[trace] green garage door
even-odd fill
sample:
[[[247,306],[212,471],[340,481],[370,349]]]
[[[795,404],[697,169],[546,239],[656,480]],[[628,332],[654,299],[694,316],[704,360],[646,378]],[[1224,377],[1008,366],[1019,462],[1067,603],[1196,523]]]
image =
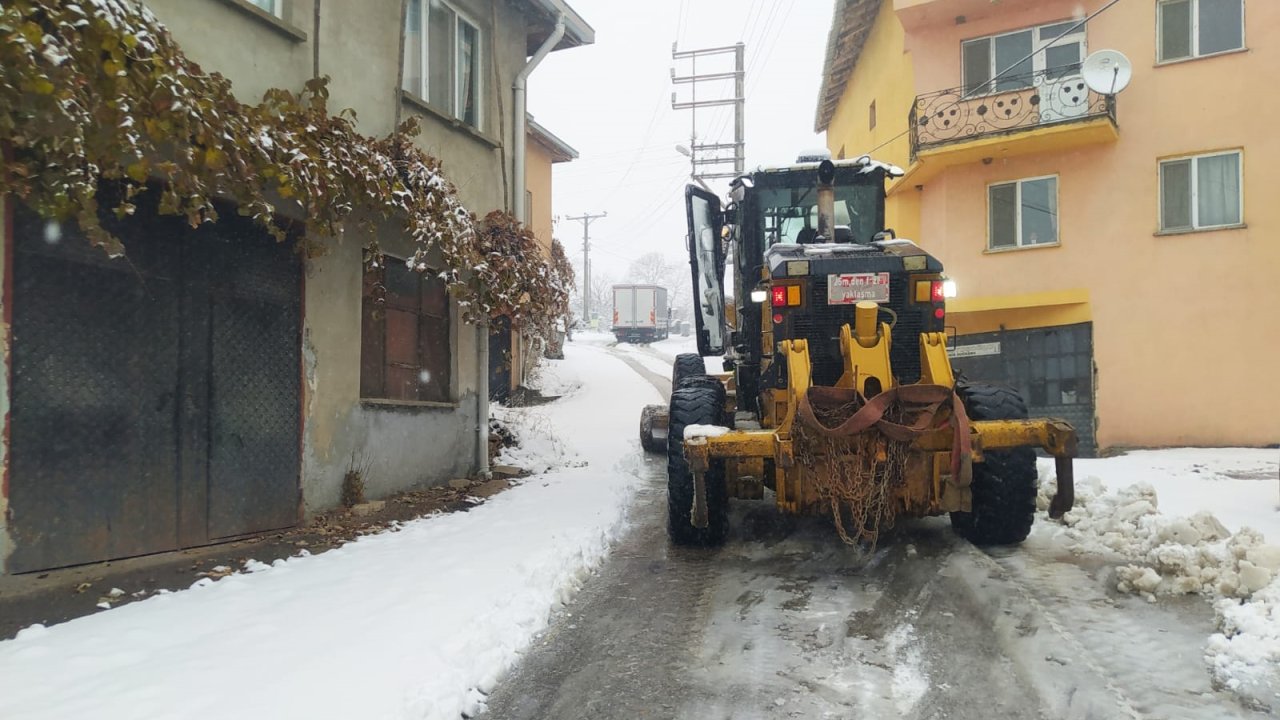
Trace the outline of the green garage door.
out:
[[[1059,417],[1073,423],[1079,435],[1081,457],[1096,454],[1095,427],[1094,381],[1091,323],[1074,325],[967,335],[958,337],[951,352],[953,365],[959,375],[970,380],[1003,383],[1017,388],[1025,399],[1032,417]]]

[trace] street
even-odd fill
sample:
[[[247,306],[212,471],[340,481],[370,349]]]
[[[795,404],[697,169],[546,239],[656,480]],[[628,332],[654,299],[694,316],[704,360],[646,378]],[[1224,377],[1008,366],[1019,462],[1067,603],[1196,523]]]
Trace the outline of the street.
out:
[[[1250,82],[1280,70],[1280,1],[1212,0],[365,0],[17,0],[0,2],[0,720],[898,720],[1255,720],[1280,716],[1280,386],[1265,369],[1280,355],[1274,308],[1280,307],[1280,214],[1275,95]]]
[[[671,547],[665,536],[665,460],[649,457],[628,531],[599,572],[563,611],[488,701],[488,718],[819,718],[823,717],[924,718],[1206,718],[1265,717],[1239,707],[1229,694],[1213,691],[1201,659],[1204,639],[1212,630],[1212,610],[1195,597],[1154,605],[1108,589],[1112,568],[1105,563],[1056,556],[1034,536],[1024,547],[985,553],[952,535],[945,518],[910,523],[890,535],[870,558],[840,543],[828,521],[782,517],[768,502],[734,501],[730,539],[723,548],[706,550]],[[623,348],[612,351],[644,376],[656,373],[635,356],[658,356],[647,348]]]
[[[642,453],[635,433],[639,409],[666,394],[671,358],[687,349],[688,337],[642,346],[616,346],[607,335],[583,334],[567,347],[565,360],[548,363],[536,381],[559,400],[529,408],[494,408],[520,441],[499,459],[533,469],[534,475],[466,512],[424,517],[313,555],[303,551],[268,564],[249,559],[228,574],[59,624],[32,625],[0,645],[0,716],[7,718],[153,718],[273,717],[348,718],[772,718],[1255,718],[1274,706],[1274,666],[1264,660],[1275,625],[1264,623],[1224,640],[1212,605],[1200,596],[1121,592],[1120,571],[1145,551],[1138,530],[1180,526],[1162,515],[1135,513],[1126,492],[1155,493],[1143,484],[1113,494],[1086,482],[1069,528],[1040,516],[1032,536],[1020,547],[982,551],[955,536],[945,518],[900,523],[869,556],[840,542],[829,520],[783,516],[768,501],[732,501],[729,541],[719,549],[679,548],[667,539],[665,458]],[[1153,474],[1143,466],[1217,490],[1234,481],[1246,490],[1275,469],[1271,452],[1239,451],[1164,451],[1079,463],[1085,471],[1137,481]],[[1242,517],[1218,500],[1223,520],[1234,530],[1271,512],[1256,501]],[[1162,483],[1172,505],[1207,501]],[[1098,544],[1118,537],[1135,544],[1126,556]],[[1234,606],[1267,614],[1265,599]]]

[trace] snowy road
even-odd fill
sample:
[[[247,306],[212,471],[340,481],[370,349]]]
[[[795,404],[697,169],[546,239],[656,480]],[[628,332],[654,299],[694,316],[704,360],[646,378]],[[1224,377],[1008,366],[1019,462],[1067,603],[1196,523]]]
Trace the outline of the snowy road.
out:
[[[731,538],[722,549],[702,550],[670,547],[665,536],[665,463],[651,457],[632,517],[632,526],[602,568],[488,699],[489,717],[502,719],[569,718],[983,718],[1267,718],[1242,708],[1231,695],[1212,689],[1202,656],[1206,639],[1214,630],[1212,609],[1195,596],[1156,604],[1114,591],[1114,568],[1105,561],[1067,554],[1041,533],[1020,549],[985,553],[953,536],[944,518],[904,525],[868,560],[837,542],[824,521],[783,518],[766,503],[734,502]],[[660,355],[644,347],[612,350],[647,379],[661,370],[639,354]]]
[[[698,718],[901,718],[1204,719],[1268,717],[1211,685],[1205,648],[1210,647],[1217,679],[1264,705],[1280,708],[1280,579],[1245,603],[1238,584],[1280,562],[1280,550],[1245,532],[1212,541],[1190,524],[1160,515],[1148,485],[1105,495],[1096,483],[1082,482],[1073,525],[1044,524],[1020,548],[984,554],[953,536],[944,518],[902,525],[869,559],[840,544],[826,521],[783,517],[766,502],[735,502],[727,545],[710,550],[672,548],[665,538],[665,462],[639,452],[638,410],[667,392],[670,358],[686,349],[688,338],[641,348],[611,348],[608,335],[580,337],[541,377],[543,391],[561,399],[541,407],[493,409],[522,439],[500,458],[536,475],[464,513],[422,518],[317,555],[246,565],[242,572],[54,626],[31,626],[0,646],[0,719],[264,718],[460,720],[487,708],[487,718]],[[1245,450],[1176,450],[1081,462],[1087,473],[1159,484],[1179,507],[1213,509],[1233,531],[1252,523],[1274,540],[1280,533],[1274,494],[1275,452]],[[1217,603],[1244,630],[1226,639],[1206,598],[1164,593],[1234,586]],[[1118,592],[1118,578],[1130,563],[1146,563],[1148,597]]]

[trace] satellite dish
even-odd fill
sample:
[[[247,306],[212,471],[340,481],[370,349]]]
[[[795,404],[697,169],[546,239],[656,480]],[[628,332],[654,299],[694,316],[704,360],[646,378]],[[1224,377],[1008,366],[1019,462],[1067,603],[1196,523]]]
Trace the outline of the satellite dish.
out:
[[[1082,79],[1092,91],[1105,95],[1114,95],[1126,88],[1132,78],[1132,63],[1121,52],[1113,50],[1100,50],[1089,55],[1082,64]]]

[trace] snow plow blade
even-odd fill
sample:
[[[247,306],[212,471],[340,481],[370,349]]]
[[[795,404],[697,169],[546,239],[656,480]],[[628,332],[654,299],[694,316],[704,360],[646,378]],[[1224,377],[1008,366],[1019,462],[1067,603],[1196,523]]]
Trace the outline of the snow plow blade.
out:
[[[1077,451],[1078,438],[1075,429],[1063,419],[1030,419],[1024,420],[973,421],[968,423],[970,453],[967,459],[970,463],[982,462],[984,452],[1027,447],[1039,448],[1056,459],[1057,491],[1051,501],[1049,512],[1050,518],[1059,519],[1074,505],[1074,484],[1073,461]],[[690,437],[684,443],[684,453],[695,476],[695,483],[700,486],[703,481],[702,476],[715,460],[758,458],[772,460],[778,470],[788,470],[797,466],[793,440],[772,430],[731,431],[715,437]],[[951,453],[957,440],[951,427],[940,427],[925,432],[918,436],[912,445],[914,450],[932,454]],[[785,489],[777,490],[780,504],[792,510],[799,510],[799,504],[789,499],[793,492]],[[701,516],[700,508],[695,504],[695,516]]]

